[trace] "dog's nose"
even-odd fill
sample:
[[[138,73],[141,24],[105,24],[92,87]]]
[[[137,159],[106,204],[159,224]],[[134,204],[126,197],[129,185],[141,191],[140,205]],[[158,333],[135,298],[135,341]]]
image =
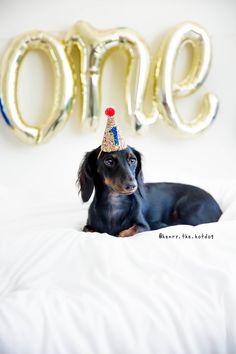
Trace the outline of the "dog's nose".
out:
[[[132,191],[136,188],[136,184],[132,183],[127,184],[125,185],[125,189],[127,192],[131,192]]]

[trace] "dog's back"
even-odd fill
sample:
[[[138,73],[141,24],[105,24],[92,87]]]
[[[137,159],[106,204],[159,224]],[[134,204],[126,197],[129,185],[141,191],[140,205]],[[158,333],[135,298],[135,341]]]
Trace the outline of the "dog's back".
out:
[[[145,193],[144,202],[144,212],[151,229],[156,229],[156,224],[161,221],[162,224],[166,226],[181,224],[198,225],[198,224],[214,222],[218,221],[222,213],[221,209],[213,197],[206,191],[198,187],[190,185],[177,183],[146,183],[144,186]]]

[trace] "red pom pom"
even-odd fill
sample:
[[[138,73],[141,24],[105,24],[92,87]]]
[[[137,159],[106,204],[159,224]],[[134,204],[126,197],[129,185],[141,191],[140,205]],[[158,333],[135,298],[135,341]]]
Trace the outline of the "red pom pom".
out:
[[[113,117],[115,114],[115,109],[111,107],[109,107],[105,110],[105,114],[110,117]]]

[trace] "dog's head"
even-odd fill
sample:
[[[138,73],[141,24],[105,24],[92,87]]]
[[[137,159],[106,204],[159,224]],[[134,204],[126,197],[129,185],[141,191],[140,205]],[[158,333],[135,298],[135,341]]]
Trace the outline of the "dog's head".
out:
[[[101,189],[105,186],[113,192],[124,195],[129,195],[134,193],[138,189],[141,195],[142,189],[143,179],[141,161],[141,153],[129,146],[124,150],[109,153],[105,152],[100,153],[100,147],[87,153],[86,154],[82,162],[79,170],[77,183],[80,187],[83,202],[88,201],[92,194],[94,186]]]

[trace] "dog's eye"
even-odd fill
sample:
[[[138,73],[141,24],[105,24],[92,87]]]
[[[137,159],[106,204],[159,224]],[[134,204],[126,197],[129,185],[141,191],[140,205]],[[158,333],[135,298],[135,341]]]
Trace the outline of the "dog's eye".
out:
[[[115,161],[111,158],[107,158],[109,159],[104,160],[104,164],[108,166],[113,166],[114,162]]]
[[[136,162],[136,158],[130,158],[129,161],[130,164],[135,164]]]

